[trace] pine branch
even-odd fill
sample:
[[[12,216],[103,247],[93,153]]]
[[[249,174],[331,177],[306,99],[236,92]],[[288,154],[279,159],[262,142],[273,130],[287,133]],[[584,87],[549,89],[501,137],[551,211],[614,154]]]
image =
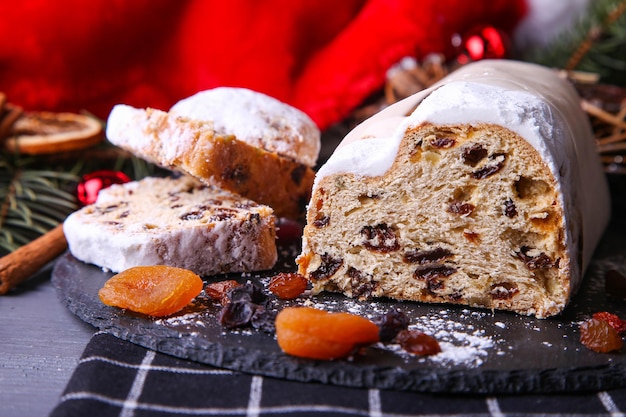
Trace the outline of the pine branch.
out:
[[[589,9],[578,22],[573,25],[572,29],[561,35],[551,44],[544,48],[529,52],[524,59],[551,67],[588,72],[598,74],[602,83],[618,85],[626,85],[626,78],[623,74],[626,70],[626,0],[594,0],[589,3]]]
[[[107,143],[79,152],[70,152],[37,157],[27,157],[14,154],[0,153],[0,256],[7,254],[47,232],[63,222],[68,215],[80,207],[79,202],[76,197],[76,187],[83,175],[102,169],[121,171],[125,173],[132,179],[140,179],[146,176],[159,174],[158,168]]]

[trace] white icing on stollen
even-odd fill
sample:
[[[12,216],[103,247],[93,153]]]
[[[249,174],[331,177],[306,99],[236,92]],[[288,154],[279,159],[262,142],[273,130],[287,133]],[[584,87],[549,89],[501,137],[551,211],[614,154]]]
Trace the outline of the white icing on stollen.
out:
[[[583,227],[583,272],[586,267],[610,217],[610,209],[608,189],[595,147],[587,116],[580,108],[578,95],[569,83],[559,77],[554,71],[534,64],[502,60],[483,60],[463,67],[430,88],[405,99],[389,107],[365,121],[347,135],[335,152],[317,173],[314,185],[314,191],[325,176],[349,172],[359,177],[374,177],[383,175],[393,164],[401,141],[407,129],[426,122],[440,125],[486,123],[500,125],[516,133],[532,145],[549,168],[557,181],[557,193],[571,197],[563,200],[566,229]],[[569,232],[566,243],[575,251]]]

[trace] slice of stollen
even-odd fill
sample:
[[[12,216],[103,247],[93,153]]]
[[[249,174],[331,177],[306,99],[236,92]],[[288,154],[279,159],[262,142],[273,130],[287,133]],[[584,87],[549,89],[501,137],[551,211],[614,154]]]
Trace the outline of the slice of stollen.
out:
[[[220,88],[206,92],[181,101],[168,112],[152,109],[139,109],[124,105],[115,106],[108,118],[106,134],[111,142],[142,158],[169,169],[181,171],[198,178],[207,184],[214,185],[272,207],[278,217],[302,218],[309,198],[314,176],[312,168],[316,161],[320,145],[319,130],[307,116],[293,108],[261,94],[243,89]]]
[[[106,270],[120,272],[131,267],[145,265],[166,265],[189,269],[202,276],[231,272],[243,272],[270,269],[277,260],[275,219],[271,208],[214,187],[208,186],[189,176],[177,178],[149,178],[120,185],[114,185],[100,191],[96,202],[73,213],[65,221],[63,227],[70,251],[79,260],[99,266]]]

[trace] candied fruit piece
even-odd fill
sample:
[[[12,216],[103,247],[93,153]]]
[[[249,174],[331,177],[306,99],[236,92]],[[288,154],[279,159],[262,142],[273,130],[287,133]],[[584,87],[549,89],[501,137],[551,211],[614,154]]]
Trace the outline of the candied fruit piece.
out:
[[[154,266],[140,266],[127,269],[109,279],[99,291],[99,298],[105,304],[157,317],[166,316],[179,311],[189,304],[202,290],[204,284],[201,278],[190,270],[162,265]]]
[[[353,314],[341,312],[329,312],[308,307],[289,307],[284,309],[276,317],[276,334],[279,345],[284,352],[291,355],[306,358],[327,360],[342,358],[350,355],[358,346],[379,342],[379,329],[377,325],[365,318]]]
[[[292,299],[296,298],[304,292],[308,286],[308,282],[303,275],[296,273],[279,273],[271,278],[269,285],[269,290],[281,299]]]
[[[614,351],[618,351],[622,348],[623,342],[621,337],[617,331],[606,321],[592,318],[581,323],[580,328],[580,341],[588,348],[596,352],[605,353]]]
[[[402,348],[408,352],[419,355],[433,355],[441,352],[440,346],[436,339],[418,330],[402,330],[396,336],[395,340]]]

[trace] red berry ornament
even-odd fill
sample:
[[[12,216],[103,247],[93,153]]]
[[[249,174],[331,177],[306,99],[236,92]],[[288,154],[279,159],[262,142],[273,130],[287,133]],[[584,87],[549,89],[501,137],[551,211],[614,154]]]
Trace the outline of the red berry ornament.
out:
[[[96,201],[99,191],[114,184],[123,184],[129,182],[130,178],[122,172],[109,170],[100,170],[83,176],[81,181],[78,185],[76,190],[78,200],[84,205],[92,204]]]
[[[509,40],[506,34],[502,31],[492,26],[480,26],[471,30],[462,37],[460,45],[461,51],[456,60],[461,64],[465,64],[472,61],[476,61],[484,59],[498,59],[505,58],[509,53]]]

